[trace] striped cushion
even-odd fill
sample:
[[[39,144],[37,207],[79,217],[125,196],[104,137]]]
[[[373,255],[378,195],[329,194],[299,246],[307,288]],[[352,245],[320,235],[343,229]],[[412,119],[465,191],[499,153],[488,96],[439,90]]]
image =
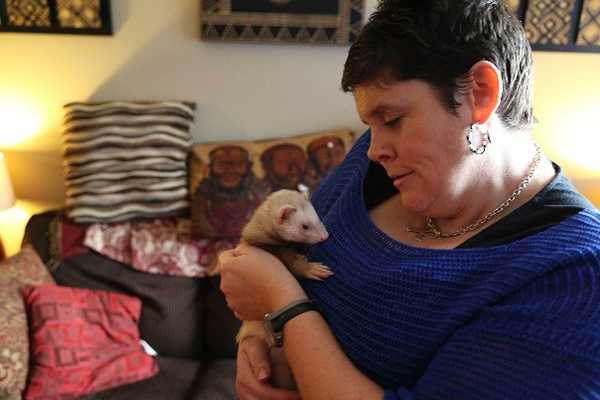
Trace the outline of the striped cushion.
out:
[[[114,222],[137,218],[152,218],[181,214],[189,209],[186,162],[191,143],[190,130],[194,122],[195,103],[167,101],[163,102],[136,102],[70,103],[64,106],[63,141],[64,172],[67,189],[67,215],[77,222]]]

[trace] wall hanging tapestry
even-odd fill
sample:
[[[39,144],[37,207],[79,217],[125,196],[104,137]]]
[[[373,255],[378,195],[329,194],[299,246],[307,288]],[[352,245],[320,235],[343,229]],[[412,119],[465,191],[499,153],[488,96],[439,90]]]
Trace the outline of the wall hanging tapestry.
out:
[[[112,27],[110,7],[110,0],[0,0],[0,32],[23,32],[46,33],[79,34],[106,35],[112,35]]]
[[[529,40],[534,50],[600,52],[600,0],[507,0],[508,4],[523,23]]]
[[[347,44],[355,40],[362,25],[364,10],[364,0],[202,0],[201,30],[203,39],[219,41],[315,43],[322,44]]]

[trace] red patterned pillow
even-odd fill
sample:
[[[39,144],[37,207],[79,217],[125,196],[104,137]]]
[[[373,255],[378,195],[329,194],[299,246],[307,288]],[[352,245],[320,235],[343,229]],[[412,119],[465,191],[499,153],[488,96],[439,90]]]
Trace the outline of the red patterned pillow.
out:
[[[113,292],[44,285],[37,287],[28,287],[22,290],[30,323],[31,367],[25,399],[40,399],[77,397],[148,378],[158,372],[156,361],[145,353],[140,344],[138,321],[141,309],[141,301],[136,298]]]

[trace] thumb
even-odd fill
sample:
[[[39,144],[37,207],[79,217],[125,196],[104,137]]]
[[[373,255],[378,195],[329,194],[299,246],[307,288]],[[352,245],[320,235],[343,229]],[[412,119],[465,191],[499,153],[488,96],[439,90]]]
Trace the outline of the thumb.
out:
[[[261,382],[268,382],[271,376],[271,367],[268,347],[265,341],[257,337],[249,337],[241,343],[244,352],[255,377]]]

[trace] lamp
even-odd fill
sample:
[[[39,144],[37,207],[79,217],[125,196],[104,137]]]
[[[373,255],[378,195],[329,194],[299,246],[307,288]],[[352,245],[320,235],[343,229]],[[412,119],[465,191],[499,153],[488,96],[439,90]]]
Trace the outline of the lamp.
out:
[[[13,189],[8,172],[5,161],[4,155],[0,152],[0,211],[9,208],[13,206],[15,202],[15,198]],[[2,260],[5,256],[4,248],[0,236],[0,260]]]
[[[15,202],[14,191],[8,174],[8,170],[6,166],[4,154],[0,153],[0,210],[4,210],[13,206]]]

